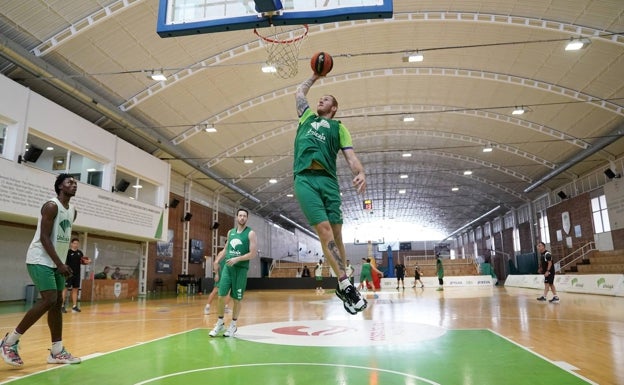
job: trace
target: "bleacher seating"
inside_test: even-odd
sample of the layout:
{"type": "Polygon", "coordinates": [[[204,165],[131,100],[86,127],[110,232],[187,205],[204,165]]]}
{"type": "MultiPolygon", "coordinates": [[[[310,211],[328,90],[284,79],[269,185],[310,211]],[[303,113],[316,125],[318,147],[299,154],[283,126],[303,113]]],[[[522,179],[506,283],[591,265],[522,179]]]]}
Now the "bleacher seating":
{"type": "Polygon", "coordinates": [[[601,251],[595,250],[589,258],[588,263],[578,264],[576,267],[578,274],[624,274],[624,250],[601,251]]]}
{"type": "MultiPolygon", "coordinates": [[[[477,275],[478,271],[477,266],[472,259],[443,259],[444,275],[447,276],[464,276],[477,275]]],[[[416,266],[419,266],[422,276],[436,276],[436,259],[431,257],[427,258],[422,258],[406,258],[406,276],[414,276],[414,271],[416,266]]]]}
{"type": "MultiPolygon", "coordinates": [[[[473,259],[443,259],[445,276],[464,276],[477,275],[478,271],[477,267],[473,259]]],[[[270,276],[272,278],[292,278],[296,276],[297,269],[307,265],[313,278],[316,264],[305,263],[286,261],[279,261],[272,270],[270,276]]],[[[436,276],[436,260],[431,257],[427,258],[406,259],[406,277],[413,277],[415,266],[419,266],[422,274],[425,276],[436,276]]],[[[330,277],[329,265],[327,262],[323,268],[323,277],[330,277]]],[[[383,266],[379,269],[384,270],[383,266]]]]}

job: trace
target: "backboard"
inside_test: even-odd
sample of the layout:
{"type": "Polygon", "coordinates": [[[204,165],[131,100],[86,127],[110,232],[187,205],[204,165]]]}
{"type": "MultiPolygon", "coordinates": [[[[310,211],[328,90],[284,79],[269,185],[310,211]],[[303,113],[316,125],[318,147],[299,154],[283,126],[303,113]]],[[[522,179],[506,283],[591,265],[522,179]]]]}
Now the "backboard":
{"type": "Polygon", "coordinates": [[[278,25],[315,24],[340,21],[385,18],[391,18],[393,11],[392,0],[159,0],[159,9],[157,25],[157,33],[162,37],[168,37],[266,27],[278,25]]]}

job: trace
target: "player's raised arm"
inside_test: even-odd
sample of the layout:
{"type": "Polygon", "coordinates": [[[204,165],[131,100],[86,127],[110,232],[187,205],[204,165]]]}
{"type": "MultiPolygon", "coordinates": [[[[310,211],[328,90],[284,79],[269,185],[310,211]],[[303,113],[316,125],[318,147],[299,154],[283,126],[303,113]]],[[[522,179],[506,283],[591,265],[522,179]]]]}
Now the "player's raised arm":
{"type": "Polygon", "coordinates": [[[320,76],[314,73],[312,76],[300,84],[297,88],[295,93],[297,113],[300,117],[309,105],[306,96],[309,90],[314,83],[320,76]]]}

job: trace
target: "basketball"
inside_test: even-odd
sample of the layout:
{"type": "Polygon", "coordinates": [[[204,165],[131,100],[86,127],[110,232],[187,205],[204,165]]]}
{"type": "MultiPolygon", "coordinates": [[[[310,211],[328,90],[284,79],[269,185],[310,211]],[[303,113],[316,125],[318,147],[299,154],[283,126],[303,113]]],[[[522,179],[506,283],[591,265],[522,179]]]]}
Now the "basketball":
{"type": "Polygon", "coordinates": [[[332,70],[333,66],[333,59],[331,55],[325,52],[317,52],[312,56],[311,61],[311,67],[314,73],[321,76],[325,76],[332,70]]]}
{"type": "Polygon", "coordinates": [[[80,261],[82,265],[87,265],[91,263],[91,261],[89,257],[83,256],[80,261]]]}

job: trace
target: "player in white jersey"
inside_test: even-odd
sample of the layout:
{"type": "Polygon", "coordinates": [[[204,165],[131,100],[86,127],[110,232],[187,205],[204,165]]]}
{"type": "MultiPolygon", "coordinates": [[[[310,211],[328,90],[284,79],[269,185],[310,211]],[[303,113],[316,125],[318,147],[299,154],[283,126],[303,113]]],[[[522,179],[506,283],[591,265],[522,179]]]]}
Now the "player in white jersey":
{"type": "Polygon", "coordinates": [[[59,174],[54,185],[57,196],[43,204],[36,232],[28,250],[26,259],[27,269],[34,284],[41,294],[42,299],[34,304],[14,330],[6,335],[0,342],[0,355],[7,364],[16,367],[23,367],[23,362],[18,353],[18,343],[21,336],[46,313],[51,336],[52,346],[46,362],[50,364],[73,364],[80,363],[81,359],[73,356],[65,350],[62,340],[62,292],[65,286],[65,279],[80,272],[73,272],[65,262],[72,234],[72,226],[76,216],[76,210],[69,200],[75,195],[77,188],[77,181],[69,174],[59,174]]]}

